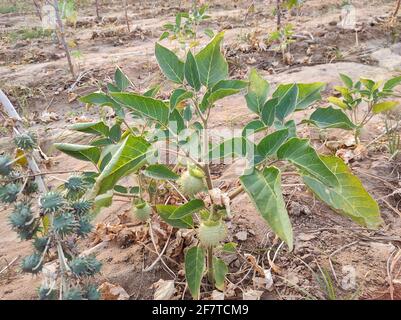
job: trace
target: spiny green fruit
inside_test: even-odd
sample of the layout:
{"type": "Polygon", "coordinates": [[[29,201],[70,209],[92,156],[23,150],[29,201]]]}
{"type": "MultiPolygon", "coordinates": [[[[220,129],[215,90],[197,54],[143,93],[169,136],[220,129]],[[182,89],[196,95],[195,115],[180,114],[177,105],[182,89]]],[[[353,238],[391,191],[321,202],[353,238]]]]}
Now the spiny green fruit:
{"type": "Polygon", "coordinates": [[[70,288],[65,294],[63,298],[65,300],[83,300],[83,294],[80,288],[76,287],[74,288],[70,288]]]}
{"type": "Polygon", "coordinates": [[[72,176],[64,183],[64,187],[67,191],[66,197],[69,199],[76,199],[80,197],[84,194],[87,189],[87,184],[83,177],[79,176],[72,176]]]}
{"type": "Polygon", "coordinates": [[[63,237],[70,234],[74,232],[74,231],[79,225],[72,214],[68,212],[64,212],[66,213],[59,214],[53,218],[53,221],[52,226],[53,230],[61,236],[63,237]]]}
{"type": "Polygon", "coordinates": [[[146,221],[149,219],[152,212],[151,206],[145,201],[144,202],[143,200],[138,203],[134,203],[133,206],[132,210],[134,217],[141,221],[145,222],[146,221]]]}
{"type": "Polygon", "coordinates": [[[11,203],[17,200],[17,197],[20,191],[20,185],[14,183],[10,183],[0,187],[0,201],[4,203],[11,203]]]}
{"type": "Polygon", "coordinates": [[[37,251],[42,253],[45,249],[49,239],[48,237],[38,237],[34,239],[33,245],[34,247],[37,251]]]}
{"type": "Polygon", "coordinates": [[[24,195],[29,195],[37,192],[38,190],[38,184],[33,180],[28,180],[28,181],[25,186],[23,192],[24,195]]]}
{"type": "Polygon", "coordinates": [[[15,136],[14,141],[15,145],[20,149],[27,151],[34,149],[37,145],[37,139],[36,135],[30,132],[26,133],[22,133],[15,136]]]}
{"type": "Polygon", "coordinates": [[[88,214],[89,214],[93,204],[93,202],[88,200],[79,200],[72,203],[71,204],[72,213],[78,216],[84,216],[88,214]]]}
{"type": "Polygon", "coordinates": [[[43,286],[42,285],[39,289],[38,287],[38,296],[40,300],[57,300],[57,291],[53,289],[48,288],[43,286]]]}
{"type": "Polygon", "coordinates": [[[79,236],[84,237],[91,232],[93,227],[89,220],[90,219],[85,218],[81,218],[78,223],[79,223],[79,226],[77,232],[79,236]]]}
{"type": "Polygon", "coordinates": [[[40,260],[41,260],[41,255],[35,253],[33,254],[28,256],[23,259],[21,263],[21,268],[23,272],[32,273],[32,274],[36,274],[40,272],[42,268],[42,264],[40,260]]]}
{"type": "Polygon", "coordinates": [[[101,296],[100,292],[99,291],[96,286],[91,284],[84,288],[84,298],[88,300],[100,300],[101,296]]]}
{"type": "Polygon", "coordinates": [[[9,163],[12,161],[10,157],[6,156],[0,156],[0,175],[3,176],[7,176],[11,173],[12,169],[12,165],[9,163]]]}
{"type": "Polygon", "coordinates": [[[22,203],[24,202],[16,204],[13,211],[9,217],[9,221],[13,229],[18,229],[26,227],[27,225],[32,223],[33,221],[33,215],[30,204],[28,203],[22,203]]]}
{"type": "Polygon", "coordinates": [[[81,277],[87,276],[92,276],[99,272],[101,267],[101,264],[95,257],[91,256],[87,256],[85,257],[79,257],[72,259],[69,265],[71,269],[71,270],[76,276],[81,277]]]}
{"type": "Polygon", "coordinates": [[[204,174],[201,170],[194,168],[184,172],[178,180],[177,182],[180,187],[181,191],[186,195],[190,196],[194,196],[205,189],[205,186],[203,178],[204,178],[204,174]]]}
{"type": "Polygon", "coordinates": [[[206,247],[214,247],[218,245],[221,241],[223,241],[226,236],[227,230],[226,232],[226,227],[222,221],[203,221],[198,229],[198,233],[199,239],[202,245],[206,247]]]}
{"type": "Polygon", "coordinates": [[[40,199],[40,205],[43,213],[45,214],[57,212],[63,208],[65,203],[64,199],[60,193],[51,191],[43,195],[40,199]]]}

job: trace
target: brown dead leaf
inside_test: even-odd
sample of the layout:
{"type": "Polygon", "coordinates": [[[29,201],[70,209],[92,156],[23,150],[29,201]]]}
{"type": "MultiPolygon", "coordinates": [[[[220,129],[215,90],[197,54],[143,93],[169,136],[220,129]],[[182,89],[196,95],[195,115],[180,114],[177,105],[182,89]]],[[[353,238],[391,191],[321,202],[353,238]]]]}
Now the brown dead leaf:
{"type": "Polygon", "coordinates": [[[264,269],[260,266],[258,264],[256,259],[253,255],[249,254],[245,254],[245,256],[247,260],[250,264],[254,270],[260,274],[260,276],[264,277],[265,276],[264,269]]]}
{"type": "Polygon", "coordinates": [[[105,282],[99,286],[99,291],[101,295],[102,300],[128,300],[129,296],[127,292],[120,286],[112,284],[108,282],[105,282]]]}
{"type": "Polygon", "coordinates": [[[68,93],[68,102],[71,103],[75,101],[78,97],[79,96],[75,93],[72,92],[68,93]]]}

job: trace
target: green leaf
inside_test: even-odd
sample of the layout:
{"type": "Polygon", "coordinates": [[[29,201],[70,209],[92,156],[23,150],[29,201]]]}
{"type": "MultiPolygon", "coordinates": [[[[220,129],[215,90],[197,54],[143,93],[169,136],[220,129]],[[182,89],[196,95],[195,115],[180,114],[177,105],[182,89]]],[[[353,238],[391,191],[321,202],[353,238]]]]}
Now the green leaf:
{"type": "Polygon", "coordinates": [[[100,157],[100,149],[97,147],[89,145],[81,145],[65,143],[55,143],[54,146],[57,149],[70,156],[79,160],[85,161],[89,161],[95,164],[97,164],[98,161],[100,157]]]}
{"type": "Polygon", "coordinates": [[[71,130],[97,135],[102,135],[106,137],[110,136],[109,135],[109,127],[102,121],[97,121],[99,122],[95,122],[77,123],[72,125],[68,128],[71,130]]]}
{"type": "Polygon", "coordinates": [[[162,100],[160,100],[149,97],[142,96],[134,93],[111,93],[111,96],[118,102],[124,105],[128,108],[135,111],[140,113],[148,118],[152,120],[157,121],[161,124],[166,125],[168,122],[170,109],[162,100]]]}
{"type": "Polygon", "coordinates": [[[228,160],[238,156],[240,157],[244,157],[248,155],[253,156],[256,150],[255,145],[247,139],[244,136],[238,137],[230,138],[215,146],[209,151],[209,160],[214,160],[223,158],[228,160]]]}
{"type": "Polygon", "coordinates": [[[191,215],[185,216],[184,218],[180,219],[171,219],[170,217],[174,211],[178,208],[178,206],[170,205],[156,205],[156,210],[162,219],[167,223],[176,228],[180,228],[189,229],[193,228],[193,219],[191,215]]]}
{"type": "Polygon", "coordinates": [[[197,63],[200,79],[201,83],[208,88],[210,88],[219,81],[227,78],[228,74],[228,65],[225,59],[220,50],[220,46],[224,35],[224,33],[219,33],[213,38],[211,42],[198,53],[195,58],[197,63]]]}
{"type": "Polygon", "coordinates": [[[248,108],[255,113],[259,113],[264,105],[265,104],[270,87],[269,83],[262,77],[259,75],[255,69],[251,69],[249,77],[249,81],[248,92],[245,97],[247,104],[248,108]]]}
{"type": "Polygon", "coordinates": [[[95,195],[104,193],[113,188],[116,183],[123,177],[137,170],[146,162],[146,158],[150,144],[141,137],[136,137],[129,135],[124,141],[120,143],[119,148],[115,152],[107,165],[96,180],[93,192],[95,195]]]}
{"type": "Polygon", "coordinates": [[[159,39],[159,41],[161,41],[168,37],[169,36],[169,32],[168,31],[164,31],[161,35],[159,39]]]}
{"type": "Polygon", "coordinates": [[[202,112],[203,112],[216,101],[231,95],[236,94],[242,89],[248,85],[245,81],[237,80],[222,80],[215,84],[212,89],[207,92],[204,96],[202,100],[201,107],[202,112]]]}
{"type": "Polygon", "coordinates": [[[113,191],[111,190],[106,193],[96,196],[94,200],[93,213],[95,216],[99,213],[102,208],[106,208],[111,206],[112,204],[113,195],[113,191]]]}
{"type": "Polygon", "coordinates": [[[345,113],[339,109],[335,109],[332,107],[328,107],[326,108],[319,108],[312,113],[309,119],[303,122],[311,123],[321,129],[332,128],[338,128],[346,130],[354,130],[356,127],[351,121],[345,113]]]}
{"type": "Polygon", "coordinates": [[[143,96],[148,97],[155,98],[155,97],[159,91],[161,87],[160,85],[156,85],[150,88],[150,89],[143,93],[143,96]]]}
{"type": "Polygon", "coordinates": [[[231,242],[227,243],[226,243],[222,246],[222,250],[227,253],[235,253],[236,251],[237,243],[231,242]]]}
{"type": "Polygon", "coordinates": [[[157,43],[156,42],[155,51],[156,58],[161,69],[164,75],[169,79],[174,82],[178,83],[182,83],[184,79],[184,62],[180,61],[176,54],[170,50],[157,43]]]}
{"type": "Polygon", "coordinates": [[[393,109],[400,104],[396,101],[387,101],[379,103],[373,105],[372,110],[374,114],[385,112],[393,109]]]}
{"type": "Polygon", "coordinates": [[[204,32],[209,38],[213,38],[214,37],[214,33],[212,29],[208,28],[206,28],[205,30],[204,28],[204,32]]]}
{"type": "Polygon", "coordinates": [[[116,84],[120,91],[124,91],[125,90],[129,87],[131,83],[127,76],[124,74],[120,68],[118,66],[115,72],[115,76],[114,76],[116,84]]]}
{"type": "Polygon", "coordinates": [[[115,101],[108,96],[104,93],[100,92],[95,92],[79,98],[80,101],[84,103],[90,104],[103,106],[108,105],[106,106],[111,106],[115,105],[115,101]]]}
{"type": "Polygon", "coordinates": [[[401,76],[399,76],[391,79],[386,82],[383,87],[383,90],[391,90],[395,88],[395,87],[401,83],[401,76]]]}
{"type": "Polygon", "coordinates": [[[344,110],[347,109],[347,104],[343,102],[340,98],[335,97],[331,96],[333,97],[329,97],[328,100],[331,103],[339,107],[344,110]]]}
{"type": "Polygon", "coordinates": [[[333,173],[324,163],[319,157],[315,150],[309,145],[309,141],[306,139],[292,138],[285,143],[285,144],[281,146],[277,153],[278,158],[282,160],[287,160],[302,170],[308,173],[324,183],[329,186],[338,186],[338,181],[336,177],[333,173]]]}
{"type": "Polygon", "coordinates": [[[191,51],[189,51],[187,55],[187,58],[185,64],[184,70],[185,74],[185,78],[188,83],[191,87],[197,91],[199,91],[201,86],[200,77],[197,64],[194,56],[193,55],[191,51]]]}
{"type": "Polygon", "coordinates": [[[382,221],[379,208],[375,201],[364,188],[358,177],[354,176],[344,162],[337,157],[331,156],[321,156],[322,160],[325,164],[336,176],[339,182],[336,187],[329,187],[314,177],[309,175],[303,175],[303,181],[321,200],[325,202],[335,210],[341,214],[350,218],[357,223],[363,226],[374,229],[378,228],[382,221]]]}
{"type": "Polygon", "coordinates": [[[203,201],[198,199],[194,199],[180,206],[170,215],[170,219],[182,219],[187,216],[204,208],[205,206],[204,202],[203,201]]]}
{"type": "Polygon", "coordinates": [[[184,101],[193,97],[193,93],[184,89],[180,88],[174,90],[170,98],[170,109],[173,110],[175,109],[180,102],[184,101]]]}
{"type": "Polygon", "coordinates": [[[166,166],[161,164],[155,164],[148,166],[144,171],[143,169],[143,174],[148,177],[151,178],[159,180],[176,180],[180,177],[166,166]]]}
{"type": "Polygon", "coordinates": [[[282,121],[290,114],[295,110],[298,97],[298,87],[296,84],[292,84],[286,92],[281,98],[277,104],[275,108],[275,114],[276,118],[282,121]]]}
{"type": "Polygon", "coordinates": [[[264,123],[268,126],[270,126],[274,123],[276,108],[277,103],[278,105],[278,98],[273,98],[266,101],[261,110],[261,118],[264,123]]]}
{"type": "Polygon", "coordinates": [[[119,142],[121,138],[121,128],[120,124],[117,123],[111,127],[110,130],[109,135],[108,135],[111,140],[115,142],[119,142]]]}
{"type": "Polygon", "coordinates": [[[267,222],[271,228],[281,239],[287,243],[291,251],[293,247],[293,236],[291,223],[286,210],[286,206],[282,195],[280,171],[274,167],[270,167],[260,171],[256,169],[250,174],[247,174],[240,177],[240,181],[255,207],[262,216],[267,222]]]}
{"type": "Polygon", "coordinates": [[[214,275],[215,285],[218,290],[223,291],[224,287],[225,277],[228,272],[228,268],[224,261],[223,260],[219,258],[213,257],[213,261],[214,275]]]}
{"type": "Polygon", "coordinates": [[[203,249],[200,247],[192,247],[186,252],[185,257],[185,274],[189,289],[193,298],[198,301],[200,294],[200,287],[202,278],[205,271],[205,257],[203,249]]]}
{"type": "Polygon", "coordinates": [[[261,140],[257,146],[257,150],[260,155],[265,158],[269,156],[275,155],[277,151],[281,146],[287,139],[289,135],[289,133],[288,129],[282,129],[266,136],[261,140]]]}
{"type": "Polygon", "coordinates": [[[246,138],[246,137],[261,131],[267,128],[265,124],[260,120],[254,120],[250,122],[243,128],[242,133],[242,137],[246,138]]]}
{"type": "Polygon", "coordinates": [[[347,88],[352,89],[353,87],[353,83],[352,79],[348,76],[344,74],[339,74],[341,79],[347,88]]]}
{"type": "Polygon", "coordinates": [[[316,83],[311,83],[305,84],[301,83],[297,84],[298,88],[298,97],[296,105],[296,110],[303,110],[310,106],[314,102],[322,99],[321,92],[321,91],[325,89],[326,85],[325,83],[319,82],[314,82],[316,83]]]}

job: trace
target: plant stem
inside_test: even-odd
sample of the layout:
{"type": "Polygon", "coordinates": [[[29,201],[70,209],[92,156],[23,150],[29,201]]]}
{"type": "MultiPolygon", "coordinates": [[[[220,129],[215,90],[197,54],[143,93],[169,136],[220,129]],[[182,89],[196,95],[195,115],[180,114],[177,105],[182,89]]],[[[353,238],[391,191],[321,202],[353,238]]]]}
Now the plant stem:
{"type": "Polygon", "coordinates": [[[213,247],[208,247],[207,250],[207,269],[208,269],[207,273],[208,279],[211,284],[214,284],[214,275],[213,258],[213,247]]]}

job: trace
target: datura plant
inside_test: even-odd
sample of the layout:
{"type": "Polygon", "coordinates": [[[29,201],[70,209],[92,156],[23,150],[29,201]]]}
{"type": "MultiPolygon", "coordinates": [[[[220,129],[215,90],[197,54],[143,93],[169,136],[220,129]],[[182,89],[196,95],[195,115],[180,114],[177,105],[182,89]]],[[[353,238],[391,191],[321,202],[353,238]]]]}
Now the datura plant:
{"type": "Polygon", "coordinates": [[[35,177],[29,174],[25,167],[32,151],[37,149],[37,136],[28,132],[15,135],[14,140],[17,155],[14,159],[10,156],[4,155],[0,156],[0,202],[10,209],[9,222],[11,228],[17,232],[21,240],[31,241],[33,246],[33,253],[23,258],[21,264],[21,271],[35,275],[42,273],[43,279],[42,283],[38,290],[39,298],[44,300],[63,299],[68,300],[99,299],[100,295],[95,285],[91,283],[91,278],[100,271],[101,264],[95,257],[79,255],[76,244],[78,239],[85,237],[91,232],[92,228],[90,221],[93,204],[90,200],[85,200],[83,196],[92,183],[88,176],[73,175],[60,187],[52,191],[40,193],[35,177]],[[54,257],[58,257],[58,262],[54,262],[54,257]]]}
{"type": "Polygon", "coordinates": [[[208,281],[218,289],[223,290],[228,269],[221,257],[226,252],[235,252],[235,243],[226,242],[227,231],[226,221],[231,218],[230,202],[238,195],[245,192],[257,210],[277,236],[288,245],[289,250],[293,250],[293,233],[281,186],[281,166],[272,165],[285,162],[294,167],[307,187],[319,198],[339,213],[368,228],[378,228],[381,223],[379,207],[341,159],[334,156],[319,155],[307,139],[298,137],[296,123],[291,118],[295,112],[304,110],[321,98],[324,83],[298,83],[278,85],[273,92],[269,83],[255,71],[251,69],[248,80],[229,79],[227,63],[221,49],[223,33],[218,33],[210,42],[197,52],[193,49],[188,50],[182,58],[158,42],[155,47],[156,59],[163,74],[171,82],[167,88],[173,89],[168,100],[158,98],[159,85],[143,93],[133,92],[131,82],[121,69],[117,68],[113,82],[106,85],[100,90],[81,97],[81,101],[88,104],[111,107],[115,112],[114,120],[75,124],[70,129],[92,135],[93,139],[87,145],[69,144],[55,144],[59,150],[75,158],[92,163],[95,169],[91,174],[94,184],[86,194],[86,199],[93,201],[97,211],[111,204],[114,196],[132,197],[132,214],[140,220],[160,219],[175,228],[196,229],[198,245],[185,249],[185,272],[189,290],[195,299],[199,298],[202,278],[207,274],[208,281]],[[245,94],[246,103],[254,118],[238,133],[218,142],[208,129],[217,102],[227,96],[245,94]],[[238,177],[238,186],[231,190],[224,191],[218,188],[210,172],[210,167],[217,163],[229,163],[241,159],[247,164],[238,177]],[[169,205],[169,194],[173,194],[183,200],[169,205]]]}
{"type": "Polygon", "coordinates": [[[375,116],[379,114],[385,114],[398,106],[399,102],[388,99],[394,96],[394,91],[395,87],[401,84],[401,76],[395,77],[385,81],[374,81],[370,79],[362,78],[355,82],[348,76],[344,74],[339,74],[344,85],[334,87],[337,94],[328,98],[328,102],[332,105],[325,108],[320,108],[312,113],[308,122],[322,129],[333,128],[338,128],[353,131],[355,140],[355,143],[359,143],[361,131],[368,122],[375,116]]]}

